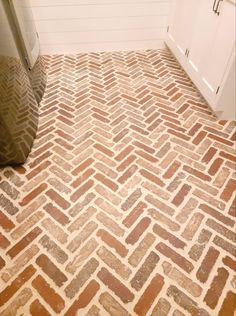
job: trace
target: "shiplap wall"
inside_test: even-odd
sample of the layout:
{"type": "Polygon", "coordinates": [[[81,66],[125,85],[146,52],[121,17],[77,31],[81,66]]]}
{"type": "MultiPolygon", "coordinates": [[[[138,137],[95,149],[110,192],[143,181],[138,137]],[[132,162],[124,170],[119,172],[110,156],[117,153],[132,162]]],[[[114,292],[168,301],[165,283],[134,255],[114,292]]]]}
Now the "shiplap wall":
{"type": "Polygon", "coordinates": [[[41,44],[41,50],[43,54],[56,53],[70,53],[90,51],[102,51],[127,50],[153,48],[161,48],[164,44],[164,37],[166,31],[170,0],[30,0],[41,44]]]}

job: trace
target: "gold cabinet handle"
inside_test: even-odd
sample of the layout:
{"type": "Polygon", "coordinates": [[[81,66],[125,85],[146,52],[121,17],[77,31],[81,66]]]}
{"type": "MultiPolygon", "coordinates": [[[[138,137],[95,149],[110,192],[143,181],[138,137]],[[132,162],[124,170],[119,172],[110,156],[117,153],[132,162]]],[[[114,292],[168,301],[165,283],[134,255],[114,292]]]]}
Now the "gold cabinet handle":
{"type": "Polygon", "coordinates": [[[222,0],[218,0],[217,6],[216,7],[215,12],[218,16],[220,14],[219,5],[220,7],[220,2],[224,1],[222,0]]]}
{"type": "Polygon", "coordinates": [[[215,5],[216,5],[217,0],[214,0],[213,7],[214,8],[212,8],[214,13],[216,13],[215,5]]]}

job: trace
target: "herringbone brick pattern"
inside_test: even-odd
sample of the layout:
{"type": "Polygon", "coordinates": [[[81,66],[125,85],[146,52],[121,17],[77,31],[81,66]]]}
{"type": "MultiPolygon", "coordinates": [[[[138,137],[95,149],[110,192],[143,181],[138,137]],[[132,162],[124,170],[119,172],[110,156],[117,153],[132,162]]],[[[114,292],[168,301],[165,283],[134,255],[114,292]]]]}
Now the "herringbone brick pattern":
{"type": "Polygon", "coordinates": [[[0,315],[45,315],[114,316],[213,315],[228,316],[234,314],[236,297],[235,200],[234,192],[236,185],[234,142],[236,138],[234,122],[217,120],[168,50],[136,52],[95,53],[66,56],[45,56],[48,67],[48,82],[45,96],[41,104],[38,135],[28,161],[24,166],[13,168],[9,167],[1,170],[0,199],[0,244],[1,248],[0,265],[0,315]]]}

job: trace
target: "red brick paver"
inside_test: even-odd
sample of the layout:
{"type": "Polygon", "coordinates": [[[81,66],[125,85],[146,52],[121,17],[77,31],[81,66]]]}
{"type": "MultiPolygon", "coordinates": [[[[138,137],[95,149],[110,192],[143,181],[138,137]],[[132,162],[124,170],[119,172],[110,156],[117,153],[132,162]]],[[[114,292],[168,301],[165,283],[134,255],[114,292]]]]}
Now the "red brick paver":
{"type": "Polygon", "coordinates": [[[216,119],[189,79],[168,50],[147,50],[135,52],[96,53],[72,55],[44,56],[47,65],[48,79],[46,92],[40,106],[39,130],[32,151],[25,165],[19,168],[7,167],[0,170],[0,315],[38,315],[120,316],[205,315],[233,316],[235,310],[236,288],[236,272],[235,193],[236,185],[235,122],[216,119]]]}

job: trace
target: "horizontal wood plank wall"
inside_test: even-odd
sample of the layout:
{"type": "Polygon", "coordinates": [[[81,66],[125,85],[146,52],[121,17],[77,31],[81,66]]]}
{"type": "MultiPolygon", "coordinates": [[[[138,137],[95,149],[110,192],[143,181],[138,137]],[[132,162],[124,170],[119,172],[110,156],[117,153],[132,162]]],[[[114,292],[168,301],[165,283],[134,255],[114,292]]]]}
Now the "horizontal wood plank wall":
{"type": "Polygon", "coordinates": [[[42,54],[61,53],[71,53],[91,51],[102,51],[125,50],[156,48],[160,48],[164,46],[164,37],[166,31],[170,0],[106,0],[30,0],[40,40],[42,54]]]}

